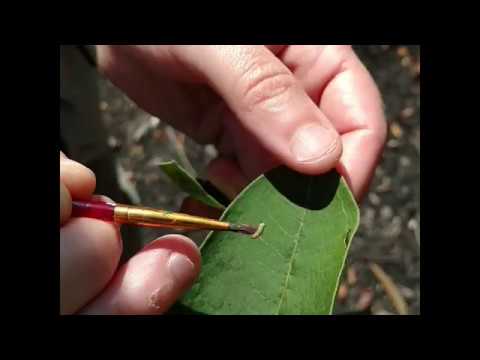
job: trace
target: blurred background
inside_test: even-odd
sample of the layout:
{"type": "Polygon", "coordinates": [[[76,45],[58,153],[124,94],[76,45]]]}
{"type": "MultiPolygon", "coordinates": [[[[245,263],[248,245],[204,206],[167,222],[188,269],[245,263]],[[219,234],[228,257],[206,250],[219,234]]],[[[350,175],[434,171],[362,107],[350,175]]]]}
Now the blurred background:
{"type": "MultiPolygon", "coordinates": [[[[352,243],[343,278],[338,293],[335,310],[337,314],[351,313],[385,315],[392,314],[420,314],[420,72],[420,47],[416,46],[371,45],[353,47],[375,79],[383,97],[389,129],[388,139],[381,162],[376,171],[370,191],[361,204],[361,225],[352,243]]],[[[97,175],[97,193],[106,194],[118,202],[135,203],[178,211],[185,197],[158,168],[158,162],[175,159],[188,169],[194,169],[201,178],[207,163],[217,155],[214,147],[198,145],[157,118],[145,113],[109,82],[100,76],[89,62],[94,56],[88,47],[74,46],[62,46],[61,51],[61,147],[68,156],[89,166],[97,175]]],[[[122,229],[126,247],[123,261],[143,245],[167,232],[156,229],[122,229]]],[[[187,234],[199,243],[205,233],[187,234]]]]}

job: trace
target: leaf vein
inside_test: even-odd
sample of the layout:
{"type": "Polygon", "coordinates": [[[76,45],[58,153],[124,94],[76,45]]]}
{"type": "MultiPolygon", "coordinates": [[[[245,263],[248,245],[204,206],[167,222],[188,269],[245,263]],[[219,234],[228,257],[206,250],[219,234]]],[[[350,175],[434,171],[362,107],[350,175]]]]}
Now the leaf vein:
{"type": "MultiPolygon", "coordinates": [[[[294,245],[291,257],[289,261],[288,268],[278,306],[276,313],[278,315],[280,312],[281,307],[284,301],[288,287],[288,283],[290,279],[291,273],[293,266],[293,264],[297,250],[300,237],[305,221],[305,218],[307,211],[306,207],[303,210],[302,216],[300,220],[299,227],[294,237],[294,245]]],[[[307,201],[310,194],[311,185],[312,181],[310,177],[307,187],[306,194],[306,199],[307,201]]]]}
{"type": "Polygon", "coordinates": [[[297,234],[292,234],[290,233],[269,213],[267,213],[268,218],[274,222],[278,229],[282,231],[283,233],[289,237],[292,237],[296,235],[297,234]]]}

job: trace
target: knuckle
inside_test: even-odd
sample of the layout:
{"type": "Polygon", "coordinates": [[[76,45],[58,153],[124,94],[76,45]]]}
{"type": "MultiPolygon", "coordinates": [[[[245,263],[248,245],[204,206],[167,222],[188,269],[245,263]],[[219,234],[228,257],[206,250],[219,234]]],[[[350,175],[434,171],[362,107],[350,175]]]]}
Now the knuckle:
{"type": "Polygon", "coordinates": [[[251,65],[240,80],[241,93],[244,103],[249,110],[251,110],[259,106],[271,103],[285,98],[291,90],[294,85],[294,79],[287,69],[280,68],[275,64],[268,64],[256,63],[251,65]]]}

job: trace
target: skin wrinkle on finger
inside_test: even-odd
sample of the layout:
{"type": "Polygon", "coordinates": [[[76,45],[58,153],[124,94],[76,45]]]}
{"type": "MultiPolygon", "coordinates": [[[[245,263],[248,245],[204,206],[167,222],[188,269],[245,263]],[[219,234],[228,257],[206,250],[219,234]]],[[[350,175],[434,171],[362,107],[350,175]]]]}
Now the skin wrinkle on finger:
{"type": "MultiPolygon", "coordinates": [[[[335,137],[334,140],[329,146],[323,153],[320,157],[317,157],[313,159],[311,159],[299,160],[303,163],[316,162],[320,161],[324,158],[331,155],[339,146],[342,146],[341,140],[339,137],[335,137]]],[[[338,155],[339,159],[340,157],[340,152],[338,155]]]]}
{"type": "Polygon", "coordinates": [[[276,64],[262,60],[258,62],[253,61],[238,79],[239,93],[243,99],[242,103],[245,107],[245,111],[252,112],[258,108],[262,108],[272,112],[278,112],[283,110],[290,96],[295,84],[293,77],[286,67],[282,68],[276,64]]]}
{"type": "Polygon", "coordinates": [[[305,92],[310,96],[314,103],[318,103],[323,90],[328,83],[338,71],[342,58],[337,56],[338,51],[336,51],[337,46],[327,45],[301,46],[294,45],[287,48],[280,58],[292,72],[297,80],[300,82],[305,92]]]}

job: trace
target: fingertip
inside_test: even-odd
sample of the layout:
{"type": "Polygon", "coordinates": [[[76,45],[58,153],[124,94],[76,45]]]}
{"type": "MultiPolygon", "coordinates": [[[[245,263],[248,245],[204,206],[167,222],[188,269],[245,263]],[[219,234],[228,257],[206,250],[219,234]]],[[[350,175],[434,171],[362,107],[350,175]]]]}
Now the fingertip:
{"type": "Polygon", "coordinates": [[[71,193],[72,198],[79,199],[89,199],[94,191],[96,184],[96,177],[92,170],[78,162],[65,158],[60,158],[60,178],[71,193]]]}
{"type": "Polygon", "coordinates": [[[343,149],[341,137],[333,128],[327,127],[317,123],[313,123],[302,126],[296,130],[290,141],[290,153],[287,159],[287,164],[296,171],[310,175],[317,175],[328,172],[337,165],[342,154],[343,149]]]}
{"type": "Polygon", "coordinates": [[[88,314],[99,314],[150,315],[161,314],[167,311],[185,292],[194,282],[199,273],[201,264],[200,251],[193,241],[185,236],[173,234],[160,237],[146,245],[144,249],[131,258],[120,270],[104,292],[81,312],[88,314]]]}

